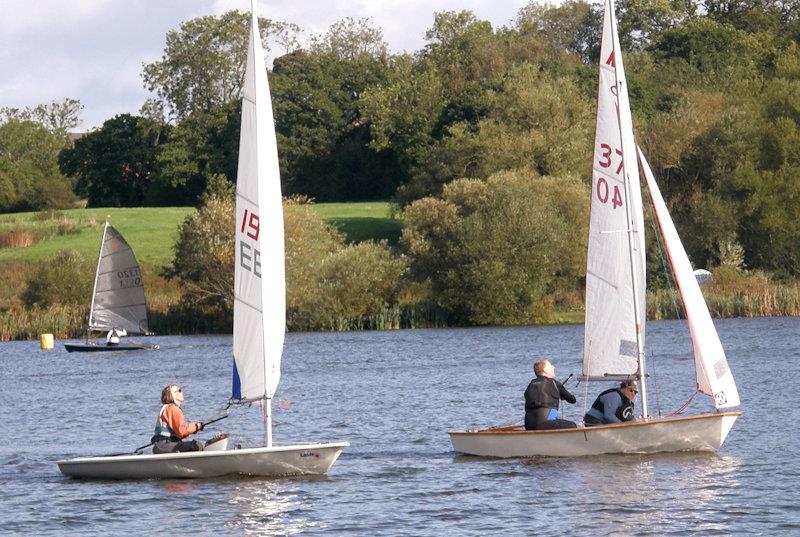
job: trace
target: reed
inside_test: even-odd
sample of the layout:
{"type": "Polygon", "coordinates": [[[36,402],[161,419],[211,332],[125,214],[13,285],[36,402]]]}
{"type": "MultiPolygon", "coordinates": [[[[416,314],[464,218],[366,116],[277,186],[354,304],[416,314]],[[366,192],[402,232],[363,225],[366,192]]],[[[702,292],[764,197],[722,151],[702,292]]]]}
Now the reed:
{"type": "Polygon", "coordinates": [[[11,229],[0,231],[0,248],[26,248],[34,244],[36,240],[36,235],[32,230],[21,227],[16,227],[11,229]]]}
{"type": "MultiPolygon", "coordinates": [[[[721,268],[715,271],[711,283],[703,286],[702,290],[711,315],[717,318],[742,317],[800,316],[800,282],[775,282],[766,274],[759,272],[744,272],[721,268]]],[[[660,290],[648,292],[648,317],[652,319],[669,319],[686,317],[677,290],[660,290]]]]}

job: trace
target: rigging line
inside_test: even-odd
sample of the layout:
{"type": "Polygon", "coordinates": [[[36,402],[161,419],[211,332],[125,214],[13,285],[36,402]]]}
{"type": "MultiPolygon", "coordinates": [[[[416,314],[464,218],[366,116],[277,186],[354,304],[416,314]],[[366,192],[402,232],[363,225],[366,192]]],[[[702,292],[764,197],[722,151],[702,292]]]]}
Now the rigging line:
{"type": "Polygon", "coordinates": [[[655,354],[648,354],[651,358],[650,367],[652,372],[653,382],[653,386],[655,394],[656,406],[656,410],[659,417],[662,417],[662,411],[660,403],[660,392],[659,387],[657,382],[655,362],[655,354]]]}
{"type": "Polygon", "coordinates": [[[667,416],[668,417],[678,415],[682,413],[690,404],[693,400],[697,393],[701,393],[699,389],[696,389],[694,393],[692,393],[688,400],[681,405],[677,410],[667,416]]]}
{"type": "MultiPolygon", "coordinates": [[[[648,217],[653,231],[653,235],[656,239],[657,243],[657,249],[661,263],[662,272],[664,273],[667,280],[668,289],[675,291],[677,287],[673,274],[664,254],[665,248],[662,237],[655,218],[652,211],[652,200],[648,205],[648,217]]],[[[671,292],[670,296],[675,313],[675,318],[679,320],[682,319],[681,313],[676,298],[676,292],[671,292]]]]}

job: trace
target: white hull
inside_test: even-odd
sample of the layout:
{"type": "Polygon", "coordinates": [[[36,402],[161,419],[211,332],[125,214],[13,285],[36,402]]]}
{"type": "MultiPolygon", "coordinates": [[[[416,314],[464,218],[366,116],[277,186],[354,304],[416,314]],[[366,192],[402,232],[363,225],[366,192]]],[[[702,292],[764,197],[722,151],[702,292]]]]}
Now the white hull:
{"type": "Polygon", "coordinates": [[[81,478],[104,479],[207,478],[234,475],[272,477],[303,475],[322,475],[326,473],[349,443],[341,443],[292,445],[228,450],[163,454],[155,455],[151,454],[79,458],[57,461],[60,471],[67,476],[81,478]]]}
{"type": "Polygon", "coordinates": [[[619,424],[546,431],[527,431],[519,427],[504,427],[481,430],[449,432],[454,451],[471,455],[500,458],[545,456],[570,457],[617,453],[643,453],[689,451],[713,451],[720,448],[735,421],[741,412],[722,413],[680,417],[658,418],[619,424]]]}

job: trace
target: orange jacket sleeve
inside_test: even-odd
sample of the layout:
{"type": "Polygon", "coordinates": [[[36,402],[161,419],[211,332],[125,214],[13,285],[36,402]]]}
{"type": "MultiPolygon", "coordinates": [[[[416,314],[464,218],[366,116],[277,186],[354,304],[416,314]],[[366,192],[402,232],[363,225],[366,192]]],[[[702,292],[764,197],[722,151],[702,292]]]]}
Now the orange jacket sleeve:
{"type": "Polygon", "coordinates": [[[184,438],[192,434],[196,433],[198,429],[196,424],[186,424],[182,410],[176,405],[170,403],[165,409],[162,415],[163,420],[175,434],[181,438],[184,438]]]}

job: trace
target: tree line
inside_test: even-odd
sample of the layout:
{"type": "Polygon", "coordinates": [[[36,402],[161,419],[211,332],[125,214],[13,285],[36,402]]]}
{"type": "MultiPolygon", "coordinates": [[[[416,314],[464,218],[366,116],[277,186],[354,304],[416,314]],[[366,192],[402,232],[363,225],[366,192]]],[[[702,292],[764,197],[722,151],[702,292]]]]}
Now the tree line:
{"type": "MultiPolygon", "coordinates": [[[[427,301],[448,311],[458,322],[493,324],[525,322],[548,300],[570,301],[582,286],[602,6],[570,0],[557,5],[528,3],[508,27],[495,28],[469,11],[436,13],[424,47],[412,54],[393,54],[369,20],[344,19],[300,47],[298,26],[262,19],[262,42],[280,52],[269,72],[284,192],[323,201],[393,199],[401,212],[405,228],[398,248],[383,247],[401,265],[405,292],[387,291],[384,304],[427,301]]],[[[768,272],[778,278],[796,278],[800,270],[800,14],[796,3],[766,0],[620,0],[617,7],[635,127],[693,262],[699,267],[729,265],[768,272]]],[[[143,67],[143,83],[154,93],[138,115],[117,115],[69,147],[42,117],[6,110],[0,130],[0,208],[18,210],[67,202],[72,194],[95,206],[207,204],[210,185],[235,182],[241,85],[247,37],[247,14],[230,12],[220,16],[195,18],[167,35],[163,58],[143,67]],[[19,143],[22,128],[31,142],[19,143]]],[[[665,282],[658,255],[651,255],[651,286],[665,282]]]]}

